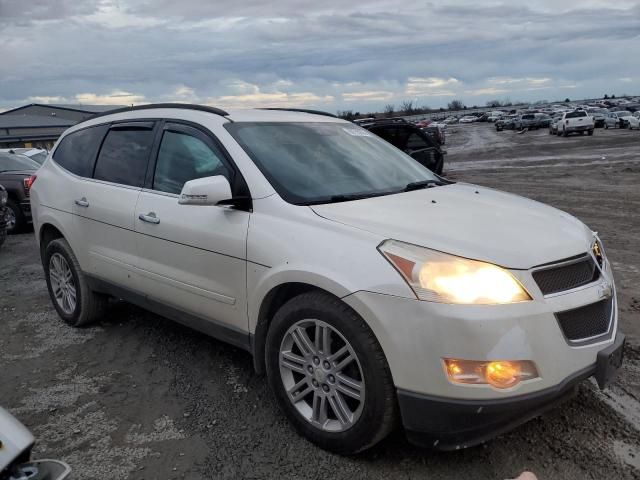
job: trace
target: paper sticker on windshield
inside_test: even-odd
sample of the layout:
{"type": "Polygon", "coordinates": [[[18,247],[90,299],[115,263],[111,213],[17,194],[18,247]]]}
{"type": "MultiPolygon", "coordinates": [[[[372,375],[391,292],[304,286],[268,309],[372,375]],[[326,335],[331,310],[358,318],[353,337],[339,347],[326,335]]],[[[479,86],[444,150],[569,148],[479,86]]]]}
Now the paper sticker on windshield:
{"type": "Polygon", "coordinates": [[[343,127],[342,130],[352,136],[368,137],[372,137],[371,133],[366,130],[362,129],[346,128],[343,127]]]}

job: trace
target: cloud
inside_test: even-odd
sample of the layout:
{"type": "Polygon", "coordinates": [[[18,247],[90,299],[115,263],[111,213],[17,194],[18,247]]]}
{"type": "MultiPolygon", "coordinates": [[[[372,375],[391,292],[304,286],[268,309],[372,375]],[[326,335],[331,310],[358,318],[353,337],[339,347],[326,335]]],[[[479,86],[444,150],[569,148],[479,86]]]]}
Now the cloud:
{"type": "Polygon", "coordinates": [[[452,77],[448,78],[428,77],[409,77],[405,90],[406,94],[413,97],[432,96],[451,96],[455,95],[455,91],[451,89],[460,85],[462,83],[457,79],[452,77]]]}
{"type": "Polygon", "coordinates": [[[591,97],[631,90],[640,75],[640,64],[630,60],[629,50],[619,46],[640,39],[640,0],[599,1],[595,0],[566,0],[560,5],[550,0],[532,0],[526,4],[504,0],[442,0],[399,9],[395,0],[370,0],[367,4],[334,0],[283,0],[267,3],[257,0],[218,0],[214,2],[198,0],[0,0],[0,56],[4,66],[0,80],[0,109],[18,106],[35,98],[118,103],[160,101],[217,102],[236,105],[314,106],[334,111],[348,108],[365,112],[383,108],[384,104],[416,99],[435,107],[445,105],[452,97],[478,104],[504,94],[515,100],[538,100],[543,89],[545,99],[564,98],[569,88],[573,97],[591,97]]]}
{"type": "Polygon", "coordinates": [[[386,101],[392,99],[394,96],[394,92],[388,91],[363,91],[359,92],[342,93],[342,97],[346,102],[360,101],[386,101]]]}
{"type": "Polygon", "coordinates": [[[81,104],[106,105],[126,105],[146,103],[145,95],[135,94],[124,91],[114,91],[104,95],[93,93],[81,93],[74,96],[74,101],[81,104]]]}

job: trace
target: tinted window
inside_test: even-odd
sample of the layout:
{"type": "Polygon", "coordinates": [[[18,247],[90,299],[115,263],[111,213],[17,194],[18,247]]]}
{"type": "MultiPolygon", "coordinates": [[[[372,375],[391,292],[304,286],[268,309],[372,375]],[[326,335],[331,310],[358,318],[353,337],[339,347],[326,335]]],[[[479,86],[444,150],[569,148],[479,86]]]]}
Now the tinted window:
{"type": "Polygon", "coordinates": [[[410,150],[417,150],[427,148],[429,148],[431,145],[427,143],[425,139],[421,136],[415,132],[414,132],[409,135],[407,142],[407,148],[410,150]]]}
{"type": "Polygon", "coordinates": [[[71,133],[63,138],[53,154],[53,159],[60,165],[67,170],[77,175],[85,177],[90,177],[92,173],[95,161],[96,154],[104,135],[108,128],[107,126],[97,126],[88,128],[71,133]]]}
{"type": "Polygon", "coordinates": [[[587,113],[583,111],[574,111],[576,112],[571,112],[566,114],[565,118],[573,118],[586,117],[587,115],[587,113]]]}
{"type": "Polygon", "coordinates": [[[108,132],[98,156],[94,174],[94,178],[115,183],[139,187],[143,185],[147,163],[153,140],[153,133],[152,129],[132,128],[125,129],[112,129],[108,132]]]}
{"type": "Polygon", "coordinates": [[[165,130],[158,154],[154,179],[153,188],[160,191],[177,194],[181,192],[184,183],[194,179],[218,175],[223,175],[229,178],[228,169],[223,165],[221,152],[212,150],[205,142],[193,136],[183,133],[165,130]]]}

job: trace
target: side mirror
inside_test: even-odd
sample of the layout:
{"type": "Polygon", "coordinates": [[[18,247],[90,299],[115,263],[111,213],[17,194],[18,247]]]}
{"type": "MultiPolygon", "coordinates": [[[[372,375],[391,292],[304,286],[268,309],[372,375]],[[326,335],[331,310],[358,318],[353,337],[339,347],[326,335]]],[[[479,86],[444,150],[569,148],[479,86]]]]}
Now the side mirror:
{"type": "Polygon", "coordinates": [[[219,175],[217,176],[205,177],[189,181],[185,183],[180,194],[178,203],[182,205],[190,205],[213,206],[217,205],[221,202],[230,200],[232,196],[230,184],[224,176],[219,175]]]}

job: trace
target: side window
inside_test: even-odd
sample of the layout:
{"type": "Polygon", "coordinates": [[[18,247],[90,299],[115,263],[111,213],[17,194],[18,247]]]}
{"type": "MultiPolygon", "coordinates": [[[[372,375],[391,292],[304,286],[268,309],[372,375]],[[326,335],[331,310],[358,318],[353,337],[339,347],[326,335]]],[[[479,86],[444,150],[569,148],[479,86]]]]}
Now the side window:
{"type": "Polygon", "coordinates": [[[223,175],[230,180],[230,172],[222,161],[223,155],[217,148],[213,149],[202,140],[194,136],[181,132],[166,130],[163,135],[157,159],[152,189],[169,193],[180,194],[183,186],[186,182],[194,179],[219,175],[223,175]]]}
{"type": "Polygon", "coordinates": [[[416,132],[412,132],[409,136],[407,140],[407,148],[410,150],[418,150],[431,147],[432,145],[426,140],[416,132]]]}
{"type": "Polygon", "coordinates": [[[148,160],[153,141],[153,130],[149,128],[140,128],[132,127],[120,128],[116,126],[109,131],[104,141],[97,160],[93,178],[125,185],[139,187],[143,185],[148,160]]]}
{"type": "Polygon", "coordinates": [[[69,134],[63,138],[53,154],[53,160],[67,170],[79,176],[86,177],[91,177],[98,148],[108,128],[107,124],[88,128],[75,132],[69,134]]]}

